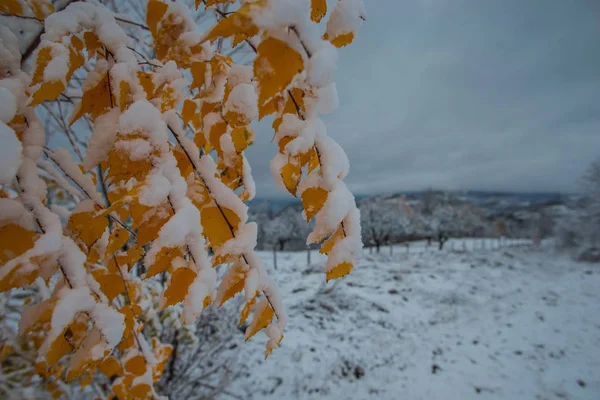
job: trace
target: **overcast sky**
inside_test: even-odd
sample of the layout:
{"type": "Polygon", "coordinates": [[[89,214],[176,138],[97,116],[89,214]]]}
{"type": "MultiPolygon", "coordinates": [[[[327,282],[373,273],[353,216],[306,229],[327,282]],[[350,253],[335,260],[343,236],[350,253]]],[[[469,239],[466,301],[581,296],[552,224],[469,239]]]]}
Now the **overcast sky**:
{"type": "MultiPolygon", "coordinates": [[[[589,163],[600,154],[600,2],[595,0],[366,0],[368,18],[354,43],[341,49],[336,81],[340,98],[340,109],[324,118],[330,135],[343,146],[350,160],[351,171],[346,181],[355,194],[417,190],[427,188],[533,191],[578,191],[579,177],[589,163]]],[[[259,197],[285,196],[285,192],[274,186],[268,163],[276,151],[269,122],[257,125],[257,141],[248,153],[259,197]]]]}

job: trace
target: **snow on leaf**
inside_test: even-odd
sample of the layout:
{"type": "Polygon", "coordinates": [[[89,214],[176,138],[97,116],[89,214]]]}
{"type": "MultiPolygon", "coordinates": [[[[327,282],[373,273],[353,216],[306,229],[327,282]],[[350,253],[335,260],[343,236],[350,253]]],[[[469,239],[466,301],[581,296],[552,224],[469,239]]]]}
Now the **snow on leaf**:
{"type": "Polygon", "coordinates": [[[183,257],[183,253],[182,249],[178,247],[172,248],[165,247],[161,249],[155,257],[154,262],[148,265],[148,270],[144,277],[146,279],[156,275],[163,272],[167,271],[172,264],[174,259],[178,257],[183,257]]]}
{"type": "Polygon", "coordinates": [[[88,79],[85,81],[90,85],[84,91],[81,101],[74,108],[73,113],[69,120],[69,125],[71,125],[85,114],[89,114],[92,119],[96,119],[100,115],[106,113],[112,106],[112,95],[110,91],[109,75],[105,68],[100,67],[97,71],[97,75],[88,75],[88,79]]]}
{"type": "Polygon", "coordinates": [[[266,298],[267,297],[262,297],[259,301],[256,307],[253,320],[246,330],[245,335],[245,341],[249,340],[253,336],[260,330],[266,328],[272,321],[274,316],[274,312],[266,298]]]}
{"type": "Polygon", "coordinates": [[[301,178],[301,169],[300,165],[293,163],[286,163],[281,170],[281,175],[286,188],[293,196],[297,196],[296,195],[297,188],[301,178]]]}
{"type": "Polygon", "coordinates": [[[101,208],[95,205],[93,211],[85,211],[72,213],[68,221],[67,225],[73,233],[75,237],[79,238],[89,249],[102,235],[104,231],[108,226],[108,221],[106,217],[101,215],[95,216],[96,212],[101,208]]]}
{"type": "Polygon", "coordinates": [[[226,274],[223,278],[218,291],[217,298],[217,302],[220,308],[225,302],[233,297],[244,289],[244,283],[246,276],[246,272],[244,268],[240,263],[236,263],[228,270],[226,274]]]}
{"type": "Polygon", "coordinates": [[[324,37],[325,40],[330,40],[333,45],[338,48],[344,47],[352,42],[354,38],[354,33],[352,32],[348,32],[337,36],[333,38],[329,38],[326,33],[324,37]]]}
{"type": "Polygon", "coordinates": [[[146,371],[146,362],[142,354],[138,354],[128,359],[125,363],[124,368],[126,372],[131,374],[135,376],[139,376],[143,375],[146,371]]]}
{"type": "Polygon", "coordinates": [[[257,55],[254,61],[254,73],[258,82],[258,105],[263,105],[272,98],[278,94],[282,93],[292,81],[294,77],[303,70],[304,64],[301,55],[282,41],[273,37],[269,37],[261,42],[257,49],[257,55]]]}
{"type": "Polygon", "coordinates": [[[353,264],[349,262],[343,262],[335,266],[326,272],[326,280],[327,282],[333,279],[341,278],[342,277],[348,274],[352,271],[353,268],[353,264]]]}
{"type": "Polygon", "coordinates": [[[327,190],[320,187],[312,187],[314,188],[309,188],[303,191],[301,195],[302,205],[305,211],[305,216],[307,221],[310,221],[315,214],[319,212],[327,200],[328,194],[327,190]]]}
{"type": "Polygon", "coordinates": [[[174,305],[184,300],[188,293],[189,287],[193,282],[197,274],[194,270],[184,267],[175,270],[172,274],[167,288],[163,294],[163,298],[161,300],[161,310],[169,306],[174,305]]]}
{"type": "Polygon", "coordinates": [[[98,365],[98,369],[109,379],[115,376],[121,376],[123,373],[121,366],[118,360],[114,356],[110,356],[103,361],[103,362],[98,365]]]}
{"type": "Polygon", "coordinates": [[[235,12],[220,20],[207,34],[204,39],[211,42],[219,38],[226,38],[235,35],[241,35],[245,38],[255,36],[260,31],[254,23],[252,19],[252,12],[257,8],[263,6],[264,2],[260,0],[256,2],[247,2],[235,12]]]}
{"type": "Polygon", "coordinates": [[[336,230],[329,238],[324,241],[319,252],[322,254],[327,254],[332,250],[334,246],[339,240],[344,238],[344,231],[342,225],[340,225],[336,230]]]}

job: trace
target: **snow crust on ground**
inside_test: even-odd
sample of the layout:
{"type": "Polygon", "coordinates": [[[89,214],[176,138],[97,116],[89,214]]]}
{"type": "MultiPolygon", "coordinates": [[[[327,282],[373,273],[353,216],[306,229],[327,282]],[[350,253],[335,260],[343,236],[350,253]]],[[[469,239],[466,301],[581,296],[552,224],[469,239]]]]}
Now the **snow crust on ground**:
{"type": "Polygon", "coordinates": [[[252,393],[255,399],[453,399],[600,399],[600,311],[600,270],[597,265],[574,262],[550,248],[535,249],[528,245],[499,248],[498,242],[489,240],[484,250],[476,239],[464,243],[461,239],[440,252],[435,246],[412,245],[407,255],[404,247],[396,246],[393,255],[384,247],[379,255],[364,253],[350,277],[325,284],[323,268],[326,259],[313,250],[311,268],[306,266],[306,252],[278,253],[278,270],[274,272],[271,252],[259,253],[280,289],[289,317],[282,344],[267,360],[263,359],[264,334],[236,347],[246,365],[245,373],[234,381],[228,392],[243,394],[252,393]]]}

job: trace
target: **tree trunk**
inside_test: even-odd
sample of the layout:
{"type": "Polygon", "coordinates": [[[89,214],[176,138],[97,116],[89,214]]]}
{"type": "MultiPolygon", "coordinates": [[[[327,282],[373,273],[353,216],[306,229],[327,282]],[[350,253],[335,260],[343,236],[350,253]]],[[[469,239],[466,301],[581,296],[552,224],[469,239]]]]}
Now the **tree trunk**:
{"type": "Polygon", "coordinates": [[[279,250],[282,251],[284,250],[285,241],[281,240],[279,242],[279,246],[280,246],[279,250]]]}
{"type": "Polygon", "coordinates": [[[273,248],[273,261],[274,269],[277,270],[277,251],[275,245],[273,248]]]}
{"type": "Polygon", "coordinates": [[[379,253],[380,253],[380,243],[378,242],[376,242],[376,252],[379,253]]]}

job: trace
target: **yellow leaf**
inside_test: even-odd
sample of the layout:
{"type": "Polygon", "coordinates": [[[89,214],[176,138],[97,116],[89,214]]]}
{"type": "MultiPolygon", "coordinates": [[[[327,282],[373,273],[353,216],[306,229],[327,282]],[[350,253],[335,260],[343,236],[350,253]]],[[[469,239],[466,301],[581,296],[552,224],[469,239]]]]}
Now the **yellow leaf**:
{"type": "Polygon", "coordinates": [[[118,251],[126,244],[129,238],[129,232],[125,229],[119,226],[113,230],[109,238],[109,243],[107,247],[106,253],[109,255],[118,251]]]}
{"type": "Polygon", "coordinates": [[[37,18],[42,20],[48,15],[54,12],[54,6],[47,0],[33,0],[31,4],[34,13],[37,18]]]}
{"type": "Polygon", "coordinates": [[[143,375],[146,371],[146,361],[142,355],[136,355],[126,360],[124,367],[126,372],[131,374],[135,376],[139,376],[143,375]]]}
{"type": "Polygon", "coordinates": [[[234,237],[234,234],[237,230],[240,219],[238,215],[233,211],[227,208],[214,206],[212,207],[204,207],[201,211],[201,222],[203,229],[203,235],[205,236],[211,247],[218,247],[228,240],[234,237]]]}
{"type": "Polygon", "coordinates": [[[95,54],[98,49],[102,47],[102,44],[99,39],[97,35],[92,31],[86,31],[83,36],[86,49],[87,49],[88,55],[90,58],[95,54]]]}
{"type": "Polygon", "coordinates": [[[131,268],[141,259],[144,254],[144,250],[143,249],[139,244],[134,244],[127,252],[128,262],[129,268],[131,268]]]}
{"type": "Polygon", "coordinates": [[[225,302],[233,297],[244,289],[244,284],[246,276],[246,272],[244,268],[239,264],[234,264],[227,272],[223,279],[219,288],[219,307],[223,305],[225,302]]]}
{"type": "Polygon", "coordinates": [[[38,105],[45,101],[55,100],[65,89],[65,84],[61,81],[51,81],[42,83],[38,89],[33,95],[30,100],[29,105],[32,106],[38,105]]]}
{"type": "Polygon", "coordinates": [[[252,311],[256,302],[256,294],[255,296],[251,301],[246,303],[244,307],[240,313],[240,320],[238,325],[240,326],[245,322],[252,311]]]}
{"type": "MultiPolygon", "coordinates": [[[[206,0],[206,2],[205,6],[207,7],[217,4],[219,4],[233,3],[236,1],[234,0],[206,0]]],[[[198,5],[201,1],[202,0],[197,0],[197,4],[196,7],[197,9],[198,5]]]]}
{"type": "Polygon", "coordinates": [[[84,389],[86,387],[92,382],[94,375],[94,374],[93,370],[89,370],[86,375],[80,382],[80,389],[84,389]]]}
{"type": "Polygon", "coordinates": [[[295,76],[303,70],[304,66],[301,55],[282,41],[273,37],[269,37],[261,42],[257,49],[257,55],[254,61],[254,73],[258,81],[259,98],[257,103],[260,105],[264,104],[272,98],[285,90],[295,76]]]}
{"type": "Polygon", "coordinates": [[[183,120],[184,125],[187,125],[192,119],[196,111],[197,107],[197,106],[196,102],[192,101],[193,100],[186,99],[183,103],[181,115],[183,120]]]}
{"type": "Polygon", "coordinates": [[[252,139],[252,133],[247,126],[242,126],[244,127],[239,127],[232,130],[231,135],[234,146],[237,153],[243,152],[252,142],[251,137],[252,139]]]}
{"type": "Polygon", "coordinates": [[[114,356],[109,356],[108,358],[98,365],[99,370],[109,379],[115,376],[121,376],[123,373],[121,366],[118,360],[114,356]]]}
{"type": "Polygon", "coordinates": [[[148,72],[138,71],[137,72],[137,76],[140,82],[140,84],[146,93],[148,99],[150,99],[154,96],[155,86],[152,79],[152,74],[148,72]]]}
{"type": "Polygon", "coordinates": [[[326,0],[311,0],[311,20],[318,23],[323,17],[326,14],[327,10],[327,5],[326,0]]]}
{"type": "Polygon", "coordinates": [[[100,284],[100,288],[106,296],[110,303],[116,297],[122,293],[126,290],[123,280],[118,272],[116,273],[110,273],[100,269],[92,272],[92,274],[96,280],[100,284]]]}
{"type": "Polygon", "coordinates": [[[348,274],[352,271],[354,265],[348,262],[342,262],[326,272],[326,279],[327,283],[330,280],[340,278],[348,274]]]}
{"type": "Polygon", "coordinates": [[[43,82],[44,71],[47,66],[52,59],[52,46],[47,46],[39,49],[37,53],[35,70],[32,77],[31,84],[32,86],[37,84],[43,82]]]}
{"type": "Polygon", "coordinates": [[[138,228],[137,235],[137,245],[142,246],[156,239],[161,228],[171,217],[174,214],[172,209],[169,204],[166,202],[157,207],[148,207],[133,203],[129,205],[134,228],[138,228]]]}
{"type": "Polygon", "coordinates": [[[165,291],[163,295],[165,300],[163,305],[161,308],[163,309],[169,306],[174,305],[184,300],[188,293],[189,287],[193,282],[197,274],[194,270],[184,267],[175,270],[171,276],[168,288],[165,291]]]}
{"type": "Polygon", "coordinates": [[[71,44],[69,47],[69,70],[67,74],[67,81],[77,69],[84,65],[85,61],[85,58],[82,52],[83,48],[83,42],[76,36],[71,36],[71,44]]]}
{"type": "Polygon", "coordinates": [[[8,14],[15,15],[23,15],[23,8],[21,4],[18,0],[4,0],[0,1],[0,11],[1,11],[8,14]]]}
{"type": "Polygon", "coordinates": [[[61,358],[72,350],[72,347],[69,343],[65,338],[64,335],[67,329],[65,328],[62,334],[61,333],[51,345],[46,356],[46,360],[49,367],[54,366],[61,358]]]}
{"type": "Polygon", "coordinates": [[[128,394],[128,398],[133,399],[145,399],[149,398],[149,396],[152,390],[152,387],[148,384],[142,383],[140,383],[132,387],[128,394]]]}
{"type": "Polygon", "coordinates": [[[128,98],[130,90],[130,86],[128,82],[124,80],[119,83],[119,92],[118,103],[120,107],[120,111],[123,112],[127,108],[128,102],[128,98]]]}
{"type": "Polygon", "coordinates": [[[109,111],[112,106],[112,94],[110,91],[109,75],[107,71],[103,73],[103,77],[90,88],[84,91],[81,101],[74,109],[69,121],[69,125],[71,125],[85,114],[89,114],[92,119],[93,119],[109,111]]]}
{"type": "Polygon", "coordinates": [[[190,89],[196,88],[200,90],[205,83],[206,71],[206,62],[193,62],[190,67],[190,71],[192,75],[193,79],[190,89]]]}
{"type": "Polygon", "coordinates": [[[266,328],[273,319],[274,315],[274,312],[266,298],[262,298],[259,302],[257,306],[255,311],[253,320],[246,330],[245,335],[245,340],[249,340],[253,336],[260,330],[266,328]]]}
{"type": "Polygon", "coordinates": [[[328,191],[320,187],[313,187],[307,189],[302,192],[301,197],[302,201],[302,205],[305,211],[306,219],[308,221],[310,221],[314,215],[318,213],[323,206],[327,200],[328,196],[328,191]]]}
{"type": "Polygon", "coordinates": [[[326,40],[330,40],[330,41],[335,47],[340,48],[349,44],[353,41],[354,37],[354,33],[353,32],[349,32],[336,36],[335,38],[329,39],[326,33],[323,38],[326,40]]]}
{"type": "Polygon", "coordinates": [[[259,104],[258,107],[259,115],[258,119],[260,120],[264,117],[273,113],[277,112],[278,102],[280,98],[278,97],[273,97],[273,98],[264,104],[259,104]]]}
{"type": "Polygon", "coordinates": [[[72,213],[69,219],[67,225],[72,232],[77,237],[89,248],[100,238],[108,225],[108,221],[106,217],[101,215],[95,216],[96,212],[100,210],[99,206],[95,206],[96,211],[72,213]]]}
{"type": "Polygon", "coordinates": [[[178,257],[183,257],[183,250],[178,247],[171,248],[165,247],[160,250],[156,256],[154,263],[148,266],[148,270],[145,275],[143,279],[147,279],[160,273],[167,271],[172,264],[174,259],[178,257]]]}
{"type": "Polygon", "coordinates": [[[158,0],[148,0],[146,22],[149,29],[153,36],[156,36],[158,32],[157,26],[160,21],[168,9],[168,5],[158,0]]]}
{"type": "MultiPolygon", "coordinates": [[[[137,159],[131,159],[130,154],[113,147],[108,156],[107,164],[110,168],[107,173],[106,176],[107,181],[114,184],[124,183],[134,178],[139,182],[143,182],[152,168],[152,156],[158,154],[158,152],[154,152],[148,157],[137,159]]],[[[129,135],[125,138],[120,138],[120,141],[124,142],[139,139],[146,139],[140,135],[129,135]]]]}
{"type": "Polygon", "coordinates": [[[222,152],[220,141],[221,137],[227,130],[227,123],[223,122],[218,122],[213,124],[212,125],[210,130],[209,137],[210,143],[217,153],[221,154],[222,152]]]}
{"type": "Polygon", "coordinates": [[[10,223],[0,228],[0,265],[4,265],[8,261],[17,257],[33,247],[35,241],[38,235],[34,232],[26,229],[16,224],[10,223]]]}
{"type": "Polygon", "coordinates": [[[171,354],[173,349],[172,345],[163,345],[156,337],[152,337],[152,347],[154,356],[157,362],[153,366],[153,382],[156,383],[161,379],[162,373],[171,354]]]}
{"type": "Polygon", "coordinates": [[[204,135],[203,132],[196,132],[195,136],[194,137],[194,142],[198,148],[203,148],[206,144],[206,140],[204,135]]]}
{"type": "Polygon", "coordinates": [[[301,168],[298,164],[288,163],[281,169],[281,174],[284,183],[288,191],[294,196],[296,196],[297,187],[300,181],[301,175],[301,168]]]}
{"type": "Polygon", "coordinates": [[[185,153],[181,148],[177,147],[172,150],[172,152],[176,159],[177,163],[177,167],[178,167],[183,178],[187,178],[193,171],[193,167],[189,159],[185,153]]]}
{"type": "Polygon", "coordinates": [[[325,241],[323,243],[319,252],[322,254],[327,254],[330,252],[337,241],[345,237],[344,232],[342,225],[340,225],[334,233],[325,241]]]}
{"type": "Polygon", "coordinates": [[[259,1],[257,2],[247,2],[235,12],[220,20],[208,33],[204,39],[211,42],[219,38],[226,38],[235,35],[242,35],[246,38],[254,36],[260,31],[253,21],[251,13],[258,7],[262,7],[265,1],[259,1]]]}

